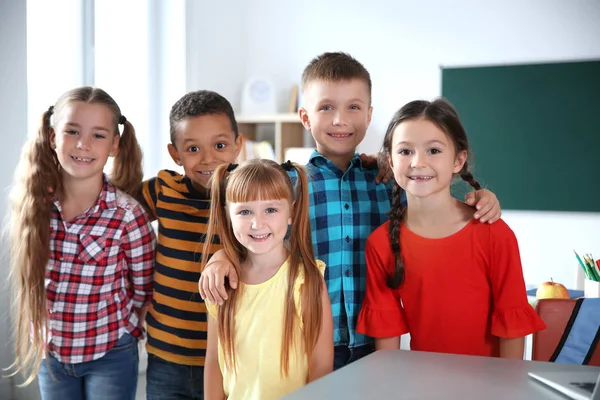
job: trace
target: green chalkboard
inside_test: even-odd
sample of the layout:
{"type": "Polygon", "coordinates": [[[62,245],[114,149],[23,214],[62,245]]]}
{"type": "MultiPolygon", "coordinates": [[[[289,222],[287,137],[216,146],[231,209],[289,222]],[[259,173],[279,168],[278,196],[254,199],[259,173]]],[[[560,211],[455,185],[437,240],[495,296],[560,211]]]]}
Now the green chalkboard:
{"type": "Polygon", "coordinates": [[[523,210],[600,211],[600,61],[543,64],[457,68],[442,68],[442,93],[456,108],[466,129],[474,155],[473,171],[476,178],[499,197],[503,209],[523,210]]]}

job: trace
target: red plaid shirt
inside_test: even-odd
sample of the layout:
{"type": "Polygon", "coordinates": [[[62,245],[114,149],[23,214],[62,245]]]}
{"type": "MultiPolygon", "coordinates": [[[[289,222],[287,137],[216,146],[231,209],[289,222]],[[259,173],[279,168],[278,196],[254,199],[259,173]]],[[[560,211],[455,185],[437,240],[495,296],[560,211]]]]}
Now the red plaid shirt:
{"type": "Polygon", "coordinates": [[[81,215],[69,222],[63,220],[60,203],[56,202],[51,221],[50,259],[46,272],[47,303],[49,315],[48,351],[62,363],[80,363],[100,358],[113,347],[122,334],[128,333],[136,337],[143,336],[142,323],[133,309],[145,306],[151,301],[156,237],[148,219],[142,208],[135,200],[116,189],[106,179],[96,204],[81,215]]]}

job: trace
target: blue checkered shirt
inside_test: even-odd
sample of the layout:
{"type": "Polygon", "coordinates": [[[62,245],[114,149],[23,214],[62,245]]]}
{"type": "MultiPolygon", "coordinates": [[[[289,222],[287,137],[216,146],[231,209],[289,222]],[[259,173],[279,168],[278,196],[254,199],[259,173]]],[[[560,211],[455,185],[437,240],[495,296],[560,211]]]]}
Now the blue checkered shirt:
{"type": "Polygon", "coordinates": [[[343,172],[329,160],[315,150],[306,166],[309,181],[310,215],[315,256],[326,263],[325,276],[332,308],[334,327],[334,342],[336,346],[343,345],[353,348],[371,343],[372,339],[356,332],[356,323],[366,289],[366,270],[365,247],[368,236],[378,227],[388,220],[388,213],[390,209],[390,194],[389,187],[383,184],[376,184],[375,179],[378,171],[364,168],[358,154],[351,160],[349,168],[343,172]]]}

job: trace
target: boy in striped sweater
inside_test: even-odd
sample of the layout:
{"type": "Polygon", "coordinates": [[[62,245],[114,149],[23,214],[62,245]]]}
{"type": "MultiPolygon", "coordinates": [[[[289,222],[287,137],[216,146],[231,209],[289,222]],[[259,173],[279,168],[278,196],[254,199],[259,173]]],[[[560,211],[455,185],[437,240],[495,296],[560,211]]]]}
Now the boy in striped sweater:
{"type": "MultiPolygon", "coordinates": [[[[147,396],[148,400],[173,398],[184,399],[202,399],[207,326],[206,307],[197,290],[197,283],[200,277],[200,263],[211,203],[208,188],[212,172],[221,164],[234,162],[240,150],[241,140],[232,107],[225,98],[214,92],[202,90],[186,94],[172,106],[170,117],[170,132],[171,142],[168,146],[168,151],[176,164],[183,167],[185,175],[169,170],[162,170],[154,177],[144,182],[139,199],[153,218],[158,221],[158,240],[154,281],[154,295],[147,315],[148,343],[147,396]]],[[[211,246],[211,254],[222,247],[217,242],[211,246]]]]}

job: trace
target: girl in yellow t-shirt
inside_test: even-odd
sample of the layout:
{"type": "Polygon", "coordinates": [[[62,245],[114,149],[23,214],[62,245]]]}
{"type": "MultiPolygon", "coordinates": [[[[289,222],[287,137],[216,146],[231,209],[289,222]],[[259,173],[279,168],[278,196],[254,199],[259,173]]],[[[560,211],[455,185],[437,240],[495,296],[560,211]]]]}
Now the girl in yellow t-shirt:
{"type": "Polygon", "coordinates": [[[212,182],[212,203],[209,228],[205,242],[205,248],[218,236],[242,283],[236,291],[227,287],[228,299],[222,305],[206,304],[209,313],[204,385],[205,399],[258,399],[265,400],[279,398],[332,371],[333,367],[333,332],[331,308],[323,277],[325,264],[314,259],[308,211],[308,190],[306,173],[300,166],[289,161],[281,165],[269,160],[257,159],[247,162],[236,168],[235,164],[221,166],[216,169],[212,182]],[[294,169],[298,177],[294,188],[288,173],[294,169]]]}

